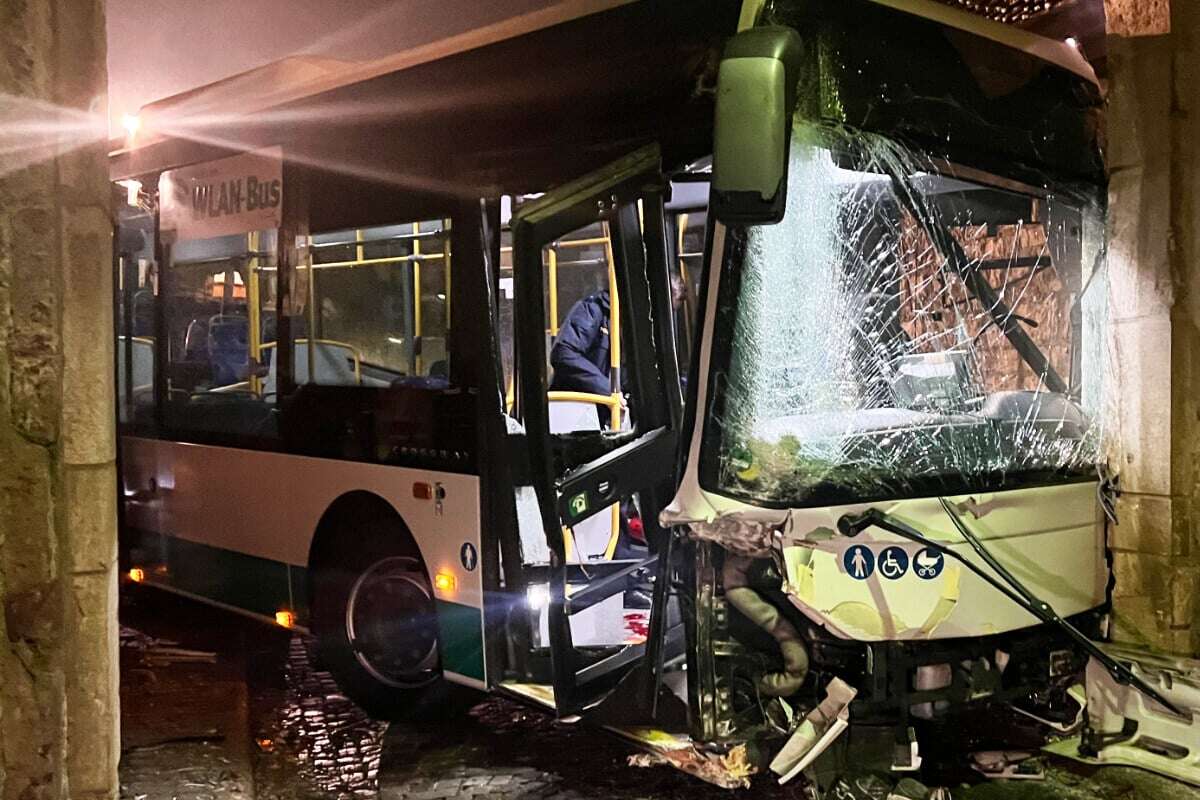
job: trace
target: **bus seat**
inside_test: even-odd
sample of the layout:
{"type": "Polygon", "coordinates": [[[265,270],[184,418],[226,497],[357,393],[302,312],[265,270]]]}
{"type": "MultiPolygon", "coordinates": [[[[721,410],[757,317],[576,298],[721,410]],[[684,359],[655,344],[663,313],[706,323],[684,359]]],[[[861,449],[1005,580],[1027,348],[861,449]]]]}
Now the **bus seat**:
{"type": "Polygon", "coordinates": [[[549,415],[549,428],[551,434],[561,434],[585,431],[597,431],[601,430],[599,407],[592,403],[569,401],[550,401],[548,405],[549,415]]]}
{"type": "MultiPolygon", "coordinates": [[[[132,390],[136,402],[140,396],[153,390],[154,374],[154,342],[144,338],[134,337],[131,344],[132,376],[132,390]]],[[[118,379],[118,395],[120,402],[124,403],[126,398],[126,388],[124,380],[126,359],[125,343],[129,338],[121,334],[118,338],[117,347],[118,379]]]]}
{"type": "Polygon", "coordinates": [[[207,348],[212,371],[212,381],[218,385],[226,385],[245,380],[248,374],[249,342],[248,318],[239,316],[217,315],[209,319],[207,329],[207,348]]]}
{"type": "Polygon", "coordinates": [[[567,562],[572,563],[587,563],[591,561],[606,560],[607,548],[614,534],[612,513],[607,508],[577,523],[572,527],[569,539],[571,547],[567,562]]]}
{"type": "MultiPolygon", "coordinates": [[[[294,379],[296,384],[315,383],[322,385],[336,385],[353,386],[362,384],[360,360],[357,352],[351,346],[341,343],[317,339],[313,352],[314,376],[309,378],[308,340],[296,340],[294,344],[294,379]]],[[[269,353],[270,363],[263,389],[264,393],[276,392],[277,364],[274,356],[276,348],[270,348],[269,353]]]]}

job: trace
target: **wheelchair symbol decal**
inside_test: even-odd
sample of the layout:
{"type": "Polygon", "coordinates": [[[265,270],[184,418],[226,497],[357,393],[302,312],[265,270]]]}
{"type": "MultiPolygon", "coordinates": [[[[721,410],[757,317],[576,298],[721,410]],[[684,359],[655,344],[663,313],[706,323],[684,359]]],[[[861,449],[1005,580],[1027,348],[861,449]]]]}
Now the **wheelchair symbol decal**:
{"type": "Polygon", "coordinates": [[[945,558],[943,554],[928,548],[924,548],[915,555],[914,562],[914,572],[921,578],[927,580],[933,579],[940,575],[945,565],[945,558]]]}
{"type": "Polygon", "coordinates": [[[862,545],[855,545],[846,550],[843,557],[843,562],[846,572],[849,576],[858,580],[865,580],[873,573],[875,566],[875,558],[870,549],[862,545]]]}
{"type": "Polygon", "coordinates": [[[892,546],[884,549],[880,554],[877,565],[879,572],[886,578],[892,580],[900,579],[907,571],[909,566],[909,560],[907,552],[899,546],[892,546]]]}

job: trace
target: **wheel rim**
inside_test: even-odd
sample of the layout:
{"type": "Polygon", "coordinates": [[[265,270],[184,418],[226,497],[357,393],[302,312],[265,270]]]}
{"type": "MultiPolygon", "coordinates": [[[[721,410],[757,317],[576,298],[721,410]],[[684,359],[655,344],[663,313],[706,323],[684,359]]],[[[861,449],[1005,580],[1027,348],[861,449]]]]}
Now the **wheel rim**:
{"type": "Polygon", "coordinates": [[[418,688],[432,683],[437,677],[437,631],[433,598],[419,563],[413,558],[391,557],[375,563],[358,577],[351,589],[346,608],[346,632],[351,647],[359,664],[379,682],[398,688],[418,688]]]}

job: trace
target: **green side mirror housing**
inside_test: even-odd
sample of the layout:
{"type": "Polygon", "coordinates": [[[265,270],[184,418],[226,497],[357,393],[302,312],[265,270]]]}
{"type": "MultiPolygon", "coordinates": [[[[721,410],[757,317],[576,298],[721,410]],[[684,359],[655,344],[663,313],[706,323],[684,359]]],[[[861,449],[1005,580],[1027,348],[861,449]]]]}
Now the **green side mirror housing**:
{"type": "Polygon", "coordinates": [[[776,224],[783,218],[786,200],[787,173],[792,117],[801,62],[802,42],[795,29],[778,26],[765,26],[741,31],[727,42],[718,71],[713,163],[712,206],[716,218],[726,224],[776,224]]]}

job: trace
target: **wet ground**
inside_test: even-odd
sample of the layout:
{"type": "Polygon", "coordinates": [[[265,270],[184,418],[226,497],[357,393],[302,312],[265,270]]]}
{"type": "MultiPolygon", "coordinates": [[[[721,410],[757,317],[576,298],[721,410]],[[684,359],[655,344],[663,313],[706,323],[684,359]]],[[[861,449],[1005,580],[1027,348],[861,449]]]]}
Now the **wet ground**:
{"type": "MultiPolygon", "coordinates": [[[[580,725],[558,723],[541,712],[495,698],[483,699],[470,712],[431,724],[387,724],[370,719],[340,693],[328,674],[314,668],[306,639],[283,630],[149,589],[131,586],[122,595],[122,797],[131,800],[331,800],[338,799],[423,800],[549,798],[658,798],[712,800],[733,795],[664,766],[630,768],[631,748],[611,737],[580,725]]],[[[949,787],[953,800],[1081,800],[1100,797],[1104,800],[1200,800],[1200,791],[1136,770],[1121,768],[1089,770],[1069,762],[1046,760],[1044,780],[991,782],[949,787]]],[[[858,790],[844,792],[836,800],[886,800],[884,784],[860,775],[858,790]]],[[[764,781],[741,795],[759,798],[804,798],[796,787],[780,788],[764,781]]]]}

